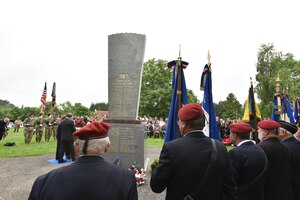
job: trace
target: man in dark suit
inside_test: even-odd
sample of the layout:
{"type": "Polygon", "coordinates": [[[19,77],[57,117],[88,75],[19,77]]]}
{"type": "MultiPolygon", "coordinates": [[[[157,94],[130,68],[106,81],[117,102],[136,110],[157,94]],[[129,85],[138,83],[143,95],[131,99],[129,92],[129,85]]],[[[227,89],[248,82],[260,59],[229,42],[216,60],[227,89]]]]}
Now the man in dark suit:
{"type": "Polygon", "coordinates": [[[73,134],[79,138],[79,139],[74,142],[78,145],[80,155],[76,162],[75,162],[70,165],[59,168],[37,178],[34,183],[28,200],[36,200],[40,199],[47,200],[80,200],[84,199],[91,200],[101,199],[106,200],[138,200],[136,181],[134,174],[131,170],[121,168],[121,167],[106,162],[103,157],[110,147],[110,141],[108,136],[109,124],[100,122],[95,122],[84,127],[78,130],[73,134]]]}
{"type": "Polygon", "coordinates": [[[249,140],[252,128],[249,124],[242,122],[240,123],[234,123],[229,126],[230,130],[230,138],[231,142],[237,146],[237,147],[229,151],[229,156],[233,169],[233,173],[234,179],[237,184],[238,188],[238,199],[243,200],[264,200],[264,188],[266,179],[266,175],[268,167],[268,163],[267,158],[263,150],[259,147],[254,144],[254,141],[249,140]]]}
{"type": "Polygon", "coordinates": [[[65,162],[65,160],[63,158],[65,152],[70,152],[72,160],[75,161],[75,154],[73,142],[73,134],[76,130],[74,122],[71,118],[72,118],[72,114],[70,113],[68,113],[65,120],[63,120],[58,126],[57,133],[57,137],[59,140],[59,136],[61,142],[59,150],[58,158],[57,158],[59,163],[65,162]]]}
{"type": "Polygon", "coordinates": [[[164,144],[160,155],[158,167],[153,170],[150,185],[153,192],[160,193],[167,187],[166,199],[173,200],[186,198],[187,199],[207,199],[211,200],[228,199],[236,199],[236,191],[234,182],[232,176],[228,154],[225,146],[218,141],[212,140],[204,135],[202,131],[205,125],[205,118],[203,109],[198,103],[192,103],[186,105],[179,110],[178,115],[179,122],[178,120],[179,129],[183,137],[164,144]]]}
{"type": "Polygon", "coordinates": [[[8,130],[7,125],[9,121],[9,118],[6,116],[5,115],[1,121],[0,119],[0,140],[2,140],[3,136],[4,138],[7,130],[8,130]]]}
{"type": "Polygon", "coordinates": [[[280,125],[281,125],[279,133],[279,138],[283,144],[284,144],[289,148],[292,153],[293,157],[293,168],[294,168],[292,176],[293,192],[293,199],[295,200],[299,200],[300,198],[300,140],[297,139],[294,134],[298,131],[298,127],[296,125],[283,121],[279,121],[280,125]]]}
{"type": "Polygon", "coordinates": [[[292,163],[293,161],[292,154],[288,148],[283,144],[280,141],[278,137],[280,124],[278,122],[271,120],[263,120],[258,123],[258,136],[261,141],[258,145],[263,149],[268,159],[269,165],[269,169],[266,182],[265,191],[265,200],[292,200],[292,163]]]}

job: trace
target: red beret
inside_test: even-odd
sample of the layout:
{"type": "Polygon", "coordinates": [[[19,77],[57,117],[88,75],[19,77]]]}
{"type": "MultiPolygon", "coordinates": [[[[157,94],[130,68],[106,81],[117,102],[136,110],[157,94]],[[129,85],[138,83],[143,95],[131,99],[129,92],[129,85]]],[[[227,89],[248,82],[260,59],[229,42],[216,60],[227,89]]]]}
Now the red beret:
{"type": "Polygon", "coordinates": [[[195,103],[185,104],[179,111],[178,114],[178,118],[183,121],[187,121],[199,118],[204,114],[204,112],[202,108],[199,104],[195,103]]]}
{"type": "Polygon", "coordinates": [[[263,129],[270,130],[275,129],[280,127],[280,123],[277,122],[273,120],[262,120],[264,121],[260,121],[258,124],[258,128],[259,127],[263,129]]]}
{"type": "Polygon", "coordinates": [[[97,139],[104,138],[108,136],[108,132],[110,125],[111,124],[100,122],[95,122],[81,128],[73,133],[74,136],[78,136],[78,138],[83,140],[88,139],[97,139]]]}
{"type": "Polygon", "coordinates": [[[252,127],[247,123],[241,122],[239,123],[234,123],[229,126],[230,130],[235,133],[250,133],[252,131],[252,127]]]}

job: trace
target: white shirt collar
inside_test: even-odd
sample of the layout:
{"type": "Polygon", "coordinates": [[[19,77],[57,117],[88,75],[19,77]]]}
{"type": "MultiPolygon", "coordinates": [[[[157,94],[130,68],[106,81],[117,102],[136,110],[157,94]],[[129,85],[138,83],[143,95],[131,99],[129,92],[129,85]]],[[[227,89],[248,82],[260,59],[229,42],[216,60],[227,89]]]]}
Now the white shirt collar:
{"type": "Polygon", "coordinates": [[[188,132],[182,137],[184,137],[189,134],[195,132],[202,132],[202,130],[193,130],[188,132]]]}
{"type": "Polygon", "coordinates": [[[255,144],[257,143],[253,140],[244,140],[240,142],[237,146],[240,146],[245,143],[250,141],[254,143],[255,144]]]}

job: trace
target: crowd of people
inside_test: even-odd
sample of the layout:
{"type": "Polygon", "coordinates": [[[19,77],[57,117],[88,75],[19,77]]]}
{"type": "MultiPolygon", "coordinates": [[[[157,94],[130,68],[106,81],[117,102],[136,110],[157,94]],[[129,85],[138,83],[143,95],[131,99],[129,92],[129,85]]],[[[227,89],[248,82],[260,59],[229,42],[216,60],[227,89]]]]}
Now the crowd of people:
{"type": "MultiPolygon", "coordinates": [[[[153,168],[150,181],[150,186],[153,192],[158,193],[166,190],[166,199],[175,200],[179,199],[242,200],[300,200],[300,130],[296,125],[283,121],[263,120],[258,123],[258,143],[252,139],[253,128],[247,123],[237,120],[227,120],[217,119],[220,133],[223,138],[229,138],[232,144],[237,146],[228,152],[224,144],[220,141],[207,137],[203,131],[205,124],[205,116],[204,111],[198,103],[191,103],[182,107],[178,113],[178,126],[182,137],[164,144],[160,153],[158,165],[153,168]]],[[[124,169],[113,164],[107,163],[104,159],[105,153],[109,151],[110,143],[108,132],[111,125],[103,122],[101,117],[98,122],[87,117],[72,119],[72,114],[68,114],[58,122],[51,121],[51,124],[58,124],[56,136],[58,149],[56,157],[59,162],[64,162],[63,155],[68,154],[75,163],[54,170],[37,178],[33,185],[29,199],[99,199],[138,199],[135,177],[132,171],[124,169]],[[109,192],[110,188],[114,188],[114,193],[109,192]],[[64,185],[64,187],[57,187],[57,185],[64,185]]],[[[148,126],[149,137],[163,137],[162,133],[155,133],[155,127],[166,127],[167,120],[148,117],[139,118],[148,126]]],[[[25,128],[31,128],[30,120],[23,122],[25,128]]],[[[0,131],[2,126],[8,119],[4,118],[0,124],[0,131]]]]}
{"type": "MultiPolygon", "coordinates": [[[[29,113],[27,117],[22,121],[20,117],[17,118],[14,123],[14,133],[18,133],[22,125],[24,128],[24,143],[29,144],[32,140],[32,139],[35,134],[35,142],[40,143],[43,137],[46,142],[50,142],[49,141],[51,137],[55,140],[57,140],[57,131],[59,123],[66,118],[66,115],[56,115],[55,113],[44,116],[42,115],[36,116],[35,117],[33,113],[29,113]]],[[[92,117],[88,116],[78,116],[72,117],[74,124],[76,129],[82,128],[84,126],[94,122],[98,122],[103,120],[107,118],[107,115],[96,115],[92,117]]],[[[5,115],[0,122],[0,140],[5,137],[8,133],[9,127],[8,129],[8,124],[11,120],[5,115]]]]}

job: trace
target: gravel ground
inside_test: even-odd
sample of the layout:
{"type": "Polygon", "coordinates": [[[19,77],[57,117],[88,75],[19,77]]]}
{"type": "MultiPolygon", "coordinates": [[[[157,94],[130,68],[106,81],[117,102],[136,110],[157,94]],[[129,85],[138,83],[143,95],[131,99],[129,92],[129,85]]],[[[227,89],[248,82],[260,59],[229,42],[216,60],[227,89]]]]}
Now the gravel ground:
{"type": "MultiPolygon", "coordinates": [[[[50,159],[53,159],[53,155],[44,155],[42,156],[27,157],[13,158],[0,158],[0,200],[22,200],[27,199],[34,181],[37,177],[50,171],[53,169],[69,164],[55,165],[46,161],[50,159]]],[[[158,194],[152,192],[149,185],[150,181],[150,165],[154,159],[158,159],[161,148],[155,147],[146,147],[145,150],[145,158],[149,158],[149,165],[147,171],[147,176],[146,185],[138,187],[138,193],[139,199],[144,200],[160,200],[165,199],[165,192],[158,194]]]]}

